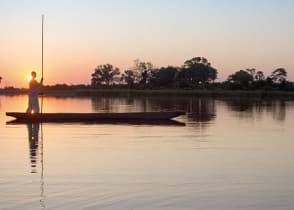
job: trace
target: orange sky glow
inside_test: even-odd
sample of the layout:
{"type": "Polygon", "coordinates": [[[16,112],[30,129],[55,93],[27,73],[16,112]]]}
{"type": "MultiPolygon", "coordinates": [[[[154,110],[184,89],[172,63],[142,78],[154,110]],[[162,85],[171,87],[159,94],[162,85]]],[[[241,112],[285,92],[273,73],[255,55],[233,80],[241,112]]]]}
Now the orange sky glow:
{"type": "Polygon", "coordinates": [[[60,84],[90,84],[92,72],[97,65],[109,63],[119,68],[123,71],[133,66],[134,59],[151,62],[157,67],[172,65],[181,66],[186,60],[198,56],[206,57],[218,71],[218,81],[224,81],[231,74],[241,69],[252,68],[263,71],[267,77],[275,68],[284,67],[287,71],[289,80],[294,80],[294,61],[291,57],[294,53],[294,14],[291,9],[294,5],[291,1],[248,1],[217,0],[199,1],[184,0],[160,1],[151,0],[140,4],[133,0],[119,1],[112,0],[107,2],[78,0],[73,2],[68,0],[56,1],[27,1],[13,0],[0,3],[0,26],[1,30],[0,41],[0,75],[3,79],[0,86],[27,87],[27,79],[31,71],[36,71],[40,80],[41,74],[41,14],[45,14],[44,45],[44,83],[49,85],[60,84]]]}

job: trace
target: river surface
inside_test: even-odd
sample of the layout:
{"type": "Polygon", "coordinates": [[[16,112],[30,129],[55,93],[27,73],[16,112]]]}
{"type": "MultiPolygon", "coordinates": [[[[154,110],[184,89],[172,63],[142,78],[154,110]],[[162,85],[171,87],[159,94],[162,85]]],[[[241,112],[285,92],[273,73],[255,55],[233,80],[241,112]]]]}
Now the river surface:
{"type": "Polygon", "coordinates": [[[43,108],[44,112],[109,112],[164,111],[182,110],[188,113],[175,119],[183,124],[168,125],[162,124],[157,125],[104,123],[28,124],[6,124],[13,119],[5,116],[5,111],[25,111],[27,102],[26,96],[0,96],[0,209],[129,209],[153,209],[183,210],[187,209],[220,210],[294,210],[294,101],[268,99],[232,98],[212,98],[184,96],[110,96],[102,95],[97,97],[69,98],[44,97],[43,108]]]}

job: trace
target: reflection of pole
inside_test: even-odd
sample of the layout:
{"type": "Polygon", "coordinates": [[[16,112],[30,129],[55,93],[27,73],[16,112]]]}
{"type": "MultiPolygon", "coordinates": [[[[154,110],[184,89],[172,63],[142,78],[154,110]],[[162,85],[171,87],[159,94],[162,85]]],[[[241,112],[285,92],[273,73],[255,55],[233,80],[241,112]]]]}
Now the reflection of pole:
{"type": "Polygon", "coordinates": [[[41,155],[41,171],[40,188],[41,192],[40,197],[40,204],[43,209],[45,209],[45,203],[44,186],[44,169],[43,154],[44,156],[43,149],[43,127],[41,122],[41,153],[40,151],[41,155]]]}

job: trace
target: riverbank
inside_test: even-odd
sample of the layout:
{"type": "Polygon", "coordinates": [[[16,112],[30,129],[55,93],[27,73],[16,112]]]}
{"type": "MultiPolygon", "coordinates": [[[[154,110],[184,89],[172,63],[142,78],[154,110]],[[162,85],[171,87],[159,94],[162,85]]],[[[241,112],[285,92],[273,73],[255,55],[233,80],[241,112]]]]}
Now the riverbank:
{"type": "MultiPolygon", "coordinates": [[[[277,91],[251,90],[194,90],[172,89],[153,89],[155,90],[149,89],[142,90],[126,89],[67,89],[63,90],[44,90],[44,96],[63,97],[83,97],[94,96],[103,94],[124,95],[180,95],[203,96],[218,96],[222,97],[222,96],[255,97],[281,97],[294,98],[294,92],[281,91],[277,91]]],[[[0,95],[14,96],[27,94],[27,89],[0,89],[0,95]]]]}

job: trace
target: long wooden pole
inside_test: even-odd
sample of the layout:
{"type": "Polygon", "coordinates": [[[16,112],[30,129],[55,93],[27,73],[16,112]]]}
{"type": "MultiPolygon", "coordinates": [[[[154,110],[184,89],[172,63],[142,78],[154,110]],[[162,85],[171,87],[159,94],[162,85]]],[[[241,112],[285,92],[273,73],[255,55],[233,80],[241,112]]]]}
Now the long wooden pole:
{"type": "Polygon", "coordinates": [[[43,31],[44,27],[44,15],[42,15],[42,79],[43,77],[44,70],[43,68],[43,64],[44,52],[43,54],[44,43],[43,38],[44,40],[44,29],[43,31]]]}
{"type": "MultiPolygon", "coordinates": [[[[41,63],[42,77],[41,77],[43,80],[44,76],[44,67],[43,69],[44,65],[44,15],[42,15],[42,61],[41,63]]],[[[41,113],[43,113],[43,95],[42,93],[41,102],[41,113]]]]}

